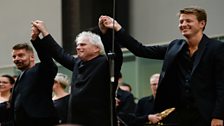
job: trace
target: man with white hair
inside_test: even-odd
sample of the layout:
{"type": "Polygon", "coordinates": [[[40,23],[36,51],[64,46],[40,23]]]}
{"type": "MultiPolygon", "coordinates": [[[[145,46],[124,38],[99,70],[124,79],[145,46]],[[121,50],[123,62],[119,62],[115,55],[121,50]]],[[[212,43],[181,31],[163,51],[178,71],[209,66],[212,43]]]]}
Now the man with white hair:
{"type": "Polygon", "coordinates": [[[142,124],[138,124],[139,126],[142,125],[147,122],[156,123],[160,121],[161,119],[161,117],[156,114],[155,113],[153,109],[154,101],[156,94],[156,92],[159,80],[160,74],[158,73],[153,74],[150,78],[150,87],[152,94],[152,95],[144,97],[140,99],[139,99],[136,109],[135,113],[138,118],[139,116],[139,123],[141,122],[142,124]]]}
{"type": "MultiPolygon", "coordinates": [[[[43,36],[42,40],[37,43],[45,47],[53,58],[65,67],[73,72],[71,86],[71,92],[69,102],[69,106],[68,123],[73,124],[78,124],[88,126],[110,126],[111,115],[110,110],[111,110],[110,91],[110,75],[108,57],[105,55],[104,46],[101,40],[100,36],[89,31],[85,31],[79,34],[76,38],[76,44],[77,58],[65,52],[55,41],[52,37],[47,30],[45,25],[43,21],[36,20],[32,23],[33,25],[32,29],[37,33],[34,37],[38,38],[39,33],[41,32],[43,36]]],[[[120,72],[122,61],[122,53],[119,47],[114,50],[116,55],[114,58],[116,64],[115,69],[115,83],[119,79],[116,73],[120,72]]],[[[103,42],[109,42],[104,36],[103,42]]],[[[107,49],[106,52],[110,52],[107,49]]]]}

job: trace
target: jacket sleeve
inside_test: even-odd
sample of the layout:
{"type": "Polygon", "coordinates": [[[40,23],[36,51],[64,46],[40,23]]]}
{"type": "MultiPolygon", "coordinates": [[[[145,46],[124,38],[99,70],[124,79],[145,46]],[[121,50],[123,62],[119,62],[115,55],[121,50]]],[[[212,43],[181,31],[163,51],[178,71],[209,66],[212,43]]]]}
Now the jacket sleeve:
{"type": "Polygon", "coordinates": [[[215,105],[212,115],[213,118],[221,119],[224,120],[224,57],[223,59],[224,55],[224,43],[221,43],[219,47],[216,49],[214,57],[215,62],[214,62],[215,64],[213,65],[215,70],[215,76],[214,74],[215,79],[214,81],[215,85],[216,99],[215,105]]]}
{"type": "Polygon", "coordinates": [[[69,54],[70,53],[65,52],[65,51],[62,47],[57,44],[57,43],[50,34],[46,36],[41,40],[40,44],[44,46],[48,54],[49,52],[50,56],[54,58],[55,60],[68,69],[72,71],[74,66],[74,63],[76,59],[74,56],[69,54]]]}
{"type": "Polygon", "coordinates": [[[163,60],[167,49],[168,45],[165,44],[163,45],[146,46],[141,43],[131,36],[122,28],[120,31],[116,32],[116,37],[119,41],[120,44],[125,47],[133,53],[134,55],[145,58],[158,59],[163,60]]]}
{"type": "Polygon", "coordinates": [[[40,62],[41,66],[46,67],[44,68],[49,69],[53,67],[56,67],[56,65],[51,57],[47,51],[46,47],[40,44],[41,40],[42,39],[38,38],[34,41],[32,39],[31,42],[37,53],[38,57],[40,60],[40,62]]]}
{"type": "Polygon", "coordinates": [[[95,28],[91,28],[90,31],[92,31],[92,32],[97,34],[100,35],[101,38],[104,46],[107,57],[111,59],[112,58],[113,58],[114,62],[114,70],[115,82],[117,82],[120,74],[121,68],[123,61],[123,54],[121,48],[119,44],[119,40],[115,37],[114,42],[113,41],[112,30],[110,30],[105,34],[104,34],[100,31],[99,27],[93,27],[95,28]],[[107,55],[110,54],[111,54],[112,52],[112,57],[110,57],[111,55],[107,55]],[[113,54],[114,52],[114,56],[113,54]]]}

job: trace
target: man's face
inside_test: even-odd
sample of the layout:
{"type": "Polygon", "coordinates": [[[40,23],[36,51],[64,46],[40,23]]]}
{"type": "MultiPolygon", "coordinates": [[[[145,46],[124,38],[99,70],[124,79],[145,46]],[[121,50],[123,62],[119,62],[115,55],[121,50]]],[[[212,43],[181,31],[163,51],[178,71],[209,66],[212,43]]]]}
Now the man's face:
{"type": "Polygon", "coordinates": [[[95,45],[94,45],[87,40],[83,40],[85,41],[79,42],[77,44],[77,48],[76,46],[77,54],[78,56],[81,60],[86,61],[90,60],[98,55],[99,55],[99,53],[100,49],[95,45]]]}
{"type": "Polygon", "coordinates": [[[27,51],[24,49],[17,49],[19,50],[14,50],[12,51],[12,55],[13,61],[18,69],[22,70],[22,71],[27,69],[31,67],[31,66],[34,62],[34,54],[32,52],[28,51],[27,51]]]}
{"type": "Polygon", "coordinates": [[[153,79],[150,81],[150,85],[153,96],[157,95],[156,94],[156,92],[158,85],[159,79],[153,79]]]}
{"type": "Polygon", "coordinates": [[[119,89],[129,92],[131,92],[131,89],[127,86],[122,85],[118,87],[121,88],[119,89]]]}
{"type": "Polygon", "coordinates": [[[179,21],[179,29],[181,33],[184,37],[189,38],[194,36],[198,34],[198,33],[202,33],[203,31],[204,26],[205,28],[205,23],[204,19],[203,21],[198,21],[196,16],[193,14],[180,14],[179,21]]]}

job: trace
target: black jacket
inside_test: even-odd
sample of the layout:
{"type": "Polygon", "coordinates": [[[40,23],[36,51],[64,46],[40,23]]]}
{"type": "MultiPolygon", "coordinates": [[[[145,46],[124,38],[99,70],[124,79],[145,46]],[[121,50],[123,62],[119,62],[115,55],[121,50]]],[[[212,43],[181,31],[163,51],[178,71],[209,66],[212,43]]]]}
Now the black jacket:
{"type": "MultiPolygon", "coordinates": [[[[111,111],[110,104],[110,81],[109,62],[107,57],[103,55],[99,55],[99,56],[89,61],[85,62],[81,61],[77,56],[77,58],[65,52],[55,41],[49,34],[48,36],[44,37],[42,45],[45,45],[49,50],[49,52],[54,59],[65,67],[73,72],[72,76],[71,91],[69,105],[69,110],[68,123],[85,125],[86,126],[90,126],[94,125],[101,126],[105,126],[110,125],[110,109],[111,111]]],[[[116,74],[120,72],[122,61],[122,54],[119,46],[115,52],[116,53],[115,60],[116,64],[115,69],[115,78],[116,74]]],[[[104,43],[109,41],[103,38],[107,39],[107,36],[102,37],[104,43]]],[[[108,50],[105,51],[108,52],[108,50]]],[[[114,91],[113,94],[114,96],[114,91]]]]}
{"type": "Polygon", "coordinates": [[[14,115],[15,114],[22,109],[25,111],[30,118],[55,118],[56,116],[56,112],[52,99],[52,87],[54,83],[54,78],[57,73],[57,67],[52,58],[44,52],[44,50],[42,46],[37,44],[36,42],[32,42],[33,45],[36,50],[37,53],[40,60],[40,63],[35,64],[32,68],[25,70],[22,75],[19,76],[17,80],[13,89],[12,97],[11,102],[11,106],[13,110],[14,115]]]}
{"type": "MultiPolygon", "coordinates": [[[[214,40],[210,39],[204,34],[200,42],[197,55],[196,54],[195,60],[191,74],[191,87],[194,99],[201,115],[208,121],[211,121],[211,117],[212,118],[224,119],[224,57],[224,43],[214,40]]],[[[130,36],[122,29],[117,33],[117,37],[121,40],[122,44],[126,47],[133,53],[137,56],[154,59],[159,59],[164,60],[163,63],[159,84],[155,101],[155,111],[160,112],[166,109],[171,107],[175,107],[179,105],[179,87],[177,83],[175,83],[175,74],[173,70],[175,67],[174,62],[178,62],[176,58],[186,41],[181,39],[177,39],[166,45],[145,46],[140,43],[136,40],[130,36]]]]}

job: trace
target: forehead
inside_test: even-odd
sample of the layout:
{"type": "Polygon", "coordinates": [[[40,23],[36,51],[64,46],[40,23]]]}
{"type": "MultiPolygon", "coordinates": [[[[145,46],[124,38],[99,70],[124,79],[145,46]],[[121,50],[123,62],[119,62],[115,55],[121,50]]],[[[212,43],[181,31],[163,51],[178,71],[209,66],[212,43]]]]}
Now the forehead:
{"type": "Polygon", "coordinates": [[[160,79],[152,79],[150,83],[151,84],[155,84],[156,83],[157,84],[159,80],[160,79]]]}
{"type": "Polygon", "coordinates": [[[98,46],[96,45],[88,40],[89,39],[84,39],[84,40],[77,42],[76,45],[83,45],[94,46],[98,46]]]}
{"type": "Polygon", "coordinates": [[[15,49],[17,50],[13,50],[12,53],[15,54],[26,53],[30,53],[32,52],[25,50],[27,49],[15,49]]]}
{"type": "Polygon", "coordinates": [[[191,13],[189,14],[180,14],[179,19],[179,20],[188,19],[197,19],[196,15],[195,15],[191,13]]]}
{"type": "Polygon", "coordinates": [[[90,38],[82,38],[84,39],[79,39],[79,42],[78,40],[76,44],[87,44],[91,43],[89,39],[90,38]]]}
{"type": "Polygon", "coordinates": [[[1,75],[0,80],[5,80],[3,81],[10,80],[6,77],[2,77],[1,75]]]}

